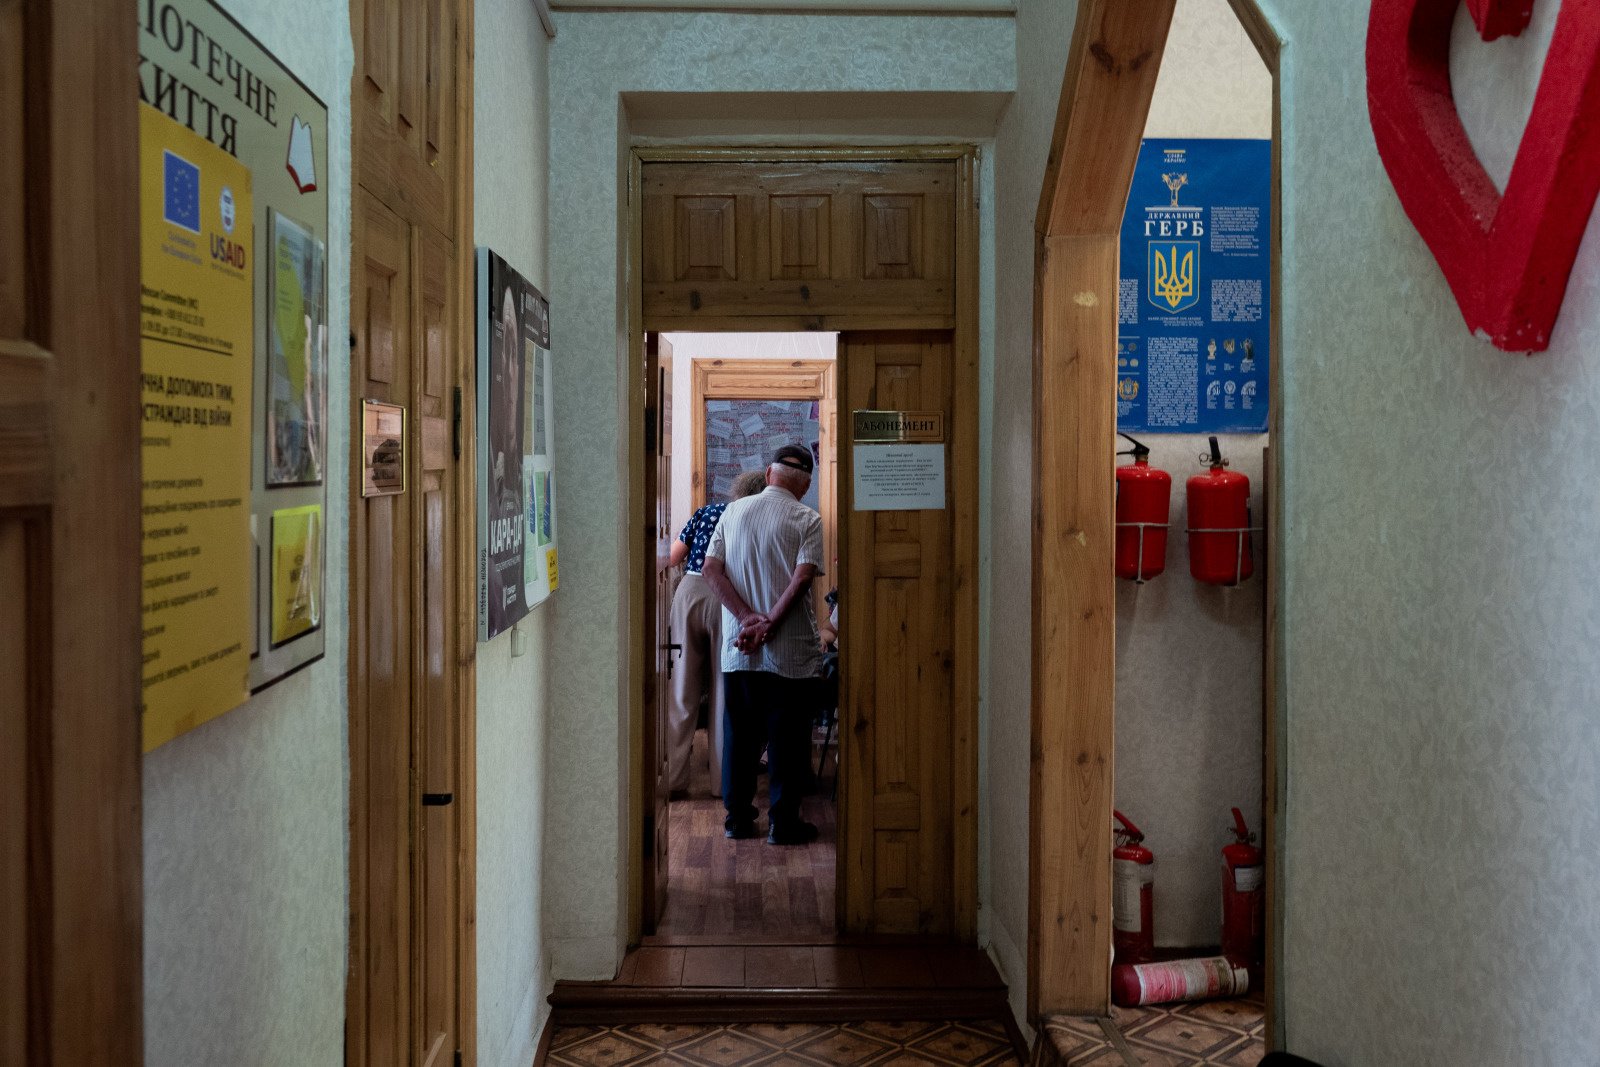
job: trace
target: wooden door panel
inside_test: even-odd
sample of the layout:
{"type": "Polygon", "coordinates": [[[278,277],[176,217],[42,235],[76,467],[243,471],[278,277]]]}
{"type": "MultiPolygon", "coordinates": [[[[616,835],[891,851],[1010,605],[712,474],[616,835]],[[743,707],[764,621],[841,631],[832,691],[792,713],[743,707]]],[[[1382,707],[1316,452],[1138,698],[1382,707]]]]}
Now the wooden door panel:
{"type": "Polygon", "coordinates": [[[137,64],[135,20],[82,0],[0,3],[0,808],[7,823],[0,835],[0,1064],[140,1064],[143,1051],[140,852],[140,417],[137,64]]]}
{"type": "MultiPolygon", "coordinates": [[[[852,932],[950,934],[954,927],[954,823],[952,783],[955,771],[954,613],[951,487],[948,477],[944,510],[879,512],[842,511],[847,545],[841,626],[845,699],[842,730],[847,738],[844,813],[851,865],[846,891],[847,928],[852,932]]],[[[861,334],[843,334],[839,351],[845,391],[844,426],[858,409],[935,410],[951,415],[952,344],[949,334],[861,334]]],[[[852,441],[840,443],[842,469],[849,472],[852,441]]],[[[853,509],[851,491],[841,497],[853,509]]]]}
{"type": "Polygon", "coordinates": [[[954,243],[955,165],[949,161],[827,162],[803,166],[751,162],[648,163],[643,166],[643,293],[645,316],[662,325],[694,329],[694,323],[739,317],[843,315],[922,318],[942,326],[954,322],[954,243]]]}
{"type": "Polygon", "coordinates": [[[358,109],[354,146],[360,185],[409,219],[425,220],[448,237],[454,237],[454,153],[452,149],[456,33],[455,4],[437,0],[352,0],[352,23],[364,28],[357,38],[355,105],[358,109]]]}
{"type": "Polygon", "coordinates": [[[670,606],[673,593],[673,577],[669,557],[672,540],[670,454],[666,444],[667,414],[670,410],[672,345],[657,334],[648,334],[643,359],[646,421],[645,490],[651,509],[645,531],[643,588],[645,593],[642,661],[645,673],[643,748],[644,814],[644,855],[649,856],[642,884],[644,933],[651,933],[665,912],[669,883],[668,852],[669,759],[667,722],[670,710],[671,643],[670,606]]]}
{"type": "Polygon", "coordinates": [[[457,472],[449,446],[446,395],[453,387],[446,374],[456,363],[446,358],[447,339],[457,336],[450,266],[454,252],[451,244],[429,230],[418,234],[418,298],[423,379],[415,393],[422,447],[417,450],[417,468],[422,602],[416,671],[419,705],[412,745],[418,755],[417,792],[411,799],[418,824],[416,910],[420,947],[420,1064],[439,1063],[456,1048],[456,1005],[458,974],[455,927],[457,842],[455,693],[456,579],[453,563],[457,555],[453,514],[457,472]]]}
{"type": "MultiPolygon", "coordinates": [[[[409,540],[413,487],[403,494],[353,499],[358,596],[352,599],[359,709],[350,741],[363,772],[365,791],[353,808],[356,877],[352,882],[363,894],[353,910],[351,963],[353,988],[364,992],[363,1019],[368,1042],[363,1063],[404,1063],[411,1007],[407,965],[411,953],[410,886],[411,783],[409,773],[412,681],[410,659],[412,615],[409,540]]],[[[355,440],[361,440],[361,401],[369,399],[409,406],[412,312],[410,231],[405,222],[372,195],[360,190],[356,196],[355,245],[361,257],[356,265],[354,323],[355,440]]],[[[352,485],[363,482],[358,469],[352,485]]]]}

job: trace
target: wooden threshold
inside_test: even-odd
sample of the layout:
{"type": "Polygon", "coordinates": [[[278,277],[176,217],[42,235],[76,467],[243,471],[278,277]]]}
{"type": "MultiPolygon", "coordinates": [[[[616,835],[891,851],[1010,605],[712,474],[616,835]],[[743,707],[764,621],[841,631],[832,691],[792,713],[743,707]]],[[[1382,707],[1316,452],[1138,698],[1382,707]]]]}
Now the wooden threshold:
{"type": "Polygon", "coordinates": [[[1006,986],[987,955],[974,947],[886,941],[881,938],[840,939],[826,944],[787,944],[776,938],[761,944],[685,944],[686,938],[651,939],[626,955],[616,979],[606,982],[558,982],[550,998],[553,1025],[613,1025],[623,1022],[718,1023],[788,1020],[818,1021],[995,1019],[1003,1022],[1021,1056],[1026,1051],[1009,1006],[1006,986]]]}

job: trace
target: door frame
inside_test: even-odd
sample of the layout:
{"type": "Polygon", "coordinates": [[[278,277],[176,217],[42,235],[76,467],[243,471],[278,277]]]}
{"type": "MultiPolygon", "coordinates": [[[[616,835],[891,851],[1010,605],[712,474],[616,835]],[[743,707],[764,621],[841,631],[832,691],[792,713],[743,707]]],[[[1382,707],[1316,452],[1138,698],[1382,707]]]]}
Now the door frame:
{"type": "MultiPolygon", "coordinates": [[[[1115,595],[1112,575],[1115,365],[1108,359],[1079,359],[1080,352],[1112,352],[1117,331],[1116,299],[1121,220],[1176,0],[1130,5],[1117,0],[1082,0],[1079,5],[1036,220],[1034,419],[1035,457],[1033,563],[1028,981],[1028,1015],[1110,1013],[1111,912],[1110,830],[1114,800],[1115,595]]],[[[1263,794],[1267,897],[1266,998],[1268,1048],[1282,1047],[1284,754],[1286,713],[1283,593],[1283,301],[1280,284],[1269,324],[1277,370],[1271,375],[1269,429],[1272,457],[1266,472],[1267,593],[1263,693],[1263,794]]],[[[1273,77],[1271,270],[1275,285],[1282,280],[1282,66],[1287,47],[1255,0],[1228,0],[1273,77]]]]}
{"type": "MultiPolygon", "coordinates": [[[[476,687],[477,613],[468,606],[477,604],[477,531],[476,320],[474,204],[474,116],[470,101],[474,77],[473,33],[475,0],[442,0],[455,11],[454,68],[458,97],[464,87],[469,104],[453,112],[456,194],[454,221],[458,269],[453,281],[457,326],[454,345],[461,392],[460,412],[454,414],[459,449],[457,506],[452,517],[458,533],[454,563],[457,611],[455,794],[452,804],[457,814],[456,887],[456,1030],[462,1064],[477,1063],[476,840],[476,687]]],[[[354,743],[365,702],[358,670],[360,628],[356,626],[357,583],[364,571],[358,527],[352,516],[348,531],[347,648],[348,786],[350,947],[347,970],[345,1040],[346,1056],[369,1047],[366,1017],[355,1008],[366,1001],[366,971],[357,964],[356,931],[366,925],[355,912],[363,895],[364,864],[356,861],[367,851],[366,819],[357,817],[357,807],[369,786],[366,759],[354,743]]],[[[350,483],[348,503],[352,513],[360,505],[363,476],[359,443],[363,437],[361,394],[353,360],[349,368],[350,483]]],[[[351,144],[357,149],[350,172],[351,233],[350,270],[357,271],[362,251],[354,240],[361,195],[359,137],[362,106],[351,104],[351,144]]],[[[362,28],[354,23],[357,7],[349,6],[352,39],[359,40],[362,28]]],[[[408,447],[420,447],[420,441],[412,435],[408,447]]],[[[363,72],[352,69],[353,81],[363,72]]]]}
{"type": "Polygon", "coordinates": [[[71,0],[10,5],[0,20],[0,129],[7,152],[0,171],[0,489],[0,570],[26,573],[0,610],[0,738],[6,827],[0,864],[0,1062],[141,1064],[144,1051],[141,790],[141,596],[139,140],[136,25],[126,9],[71,0]]]}
{"type": "MultiPolygon", "coordinates": [[[[978,691],[980,646],[978,634],[979,374],[978,148],[970,144],[919,144],[895,146],[635,146],[629,151],[626,189],[629,216],[620,251],[628,272],[625,312],[630,356],[624,385],[627,472],[626,529],[631,532],[653,527],[643,494],[646,420],[642,363],[630,354],[642,352],[646,332],[784,332],[951,328],[954,354],[951,469],[970,489],[955,494],[953,547],[956,561],[955,684],[955,779],[953,791],[955,938],[966,943],[976,941],[978,896],[978,691]],[[875,162],[943,159],[955,163],[955,320],[931,325],[926,315],[731,316],[686,322],[674,318],[646,319],[643,309],[643,221],[642,166],[647,162],[771,162],[776,163],[875,162]]],[[[652,622],[645,583],[644,541],[631,533],[626,539],[628,590],[628,692],[627,825],[622,847],[628,868],[627,943],[637,945],[644,927],[643,884],[647,863],[640,839],[652,797],[642,759],[648,662],[643,657],[647,626],[652,622]]],[[[844,916],[851,843],[841,821],[836,914],[844,916]]],[[[841,761],[850,739],[840,735],[841,761]]]]}

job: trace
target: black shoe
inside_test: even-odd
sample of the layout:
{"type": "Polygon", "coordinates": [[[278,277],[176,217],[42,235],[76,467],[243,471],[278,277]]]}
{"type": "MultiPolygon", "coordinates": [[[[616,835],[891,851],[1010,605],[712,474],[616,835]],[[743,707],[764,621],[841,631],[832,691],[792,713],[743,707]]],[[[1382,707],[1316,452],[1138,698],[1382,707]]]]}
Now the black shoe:
{"type": "Polygon", "coordinates": [[[738,840],[754,838],[759,835],[755,822],[745,821],[726,827],[724,832],[726,838],[738,840]]]}
{"type": "Polygon", "coordinates": [[[817,840],[820,832],[815,825],[802,820],[780,825],[771,825],[766,842],[773,845],[805,845],[817,840]]]}

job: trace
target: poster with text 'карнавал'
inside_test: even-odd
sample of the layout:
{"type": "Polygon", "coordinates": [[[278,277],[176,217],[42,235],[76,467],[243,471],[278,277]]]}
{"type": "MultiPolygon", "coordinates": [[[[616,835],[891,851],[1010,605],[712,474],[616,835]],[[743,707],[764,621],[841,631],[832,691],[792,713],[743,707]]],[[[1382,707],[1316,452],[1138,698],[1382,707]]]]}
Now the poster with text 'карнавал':
{"type": "Polygon", "coordinates": [[[526,278],[490,249],[477,249],[477,299],[476,320],[478,379],[479,640],[487,641],[506,631],[551,594],[557,583],[555,483],[551,450],[553,439],[549,315],[548,301],[526,278]]]}
{"type": "Polygon", "coordinates": [[[1118,429],[1129,432],[1252,433],[1267,430],[1270,364],[1271,282],[1271,141],[1246,139],[1151,139],[1142,144],[1123,221],[1118,309],[1117,380],[1118,429]]]}

